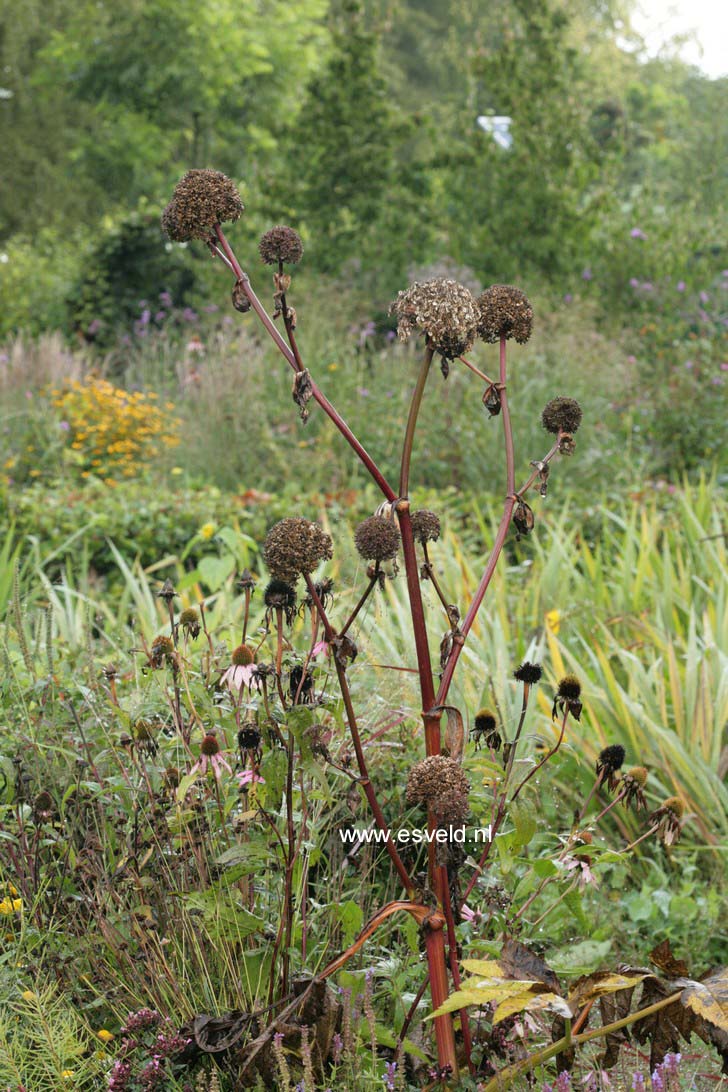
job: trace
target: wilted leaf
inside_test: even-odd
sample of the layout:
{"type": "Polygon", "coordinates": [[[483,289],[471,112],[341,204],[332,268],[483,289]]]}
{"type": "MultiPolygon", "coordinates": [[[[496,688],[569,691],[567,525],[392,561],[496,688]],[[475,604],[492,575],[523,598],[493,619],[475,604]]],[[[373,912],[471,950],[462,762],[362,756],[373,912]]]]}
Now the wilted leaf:
{"type": "Polygon", "coordinates": [[[512,939],[505,942],[498,961],[507,977],[515,979],[521,979],[532,980],[544,983],[552,992],[561,994],[561,988],[558,978],[545,962],[533,953],[522,943],[512,939]]]}
{"type": "Polygon", "coordinates": [[[605,971],[581,977],[571,989],[568,999],[574,1013],[585,1004],[592,999],[635,987],[637,983],[645,978],[645,974],[633,975],[627,975],[605,971]]]}
{"type": "MultiPolygon", "coordinates": [[[[678,997],[672,1004],[634,1023],[633,1032],[636,1039],[640,1044],[650,1041],[651,1045],[650,1064],[651,1071],[662,1062],[666,1054],[679,1051],[681,1037],[688,1042],[696,1019],[693,1013],[682,1005],[678,997]]],[[[640,1009],[645,1008],[665,999],[675,992],[674,984],[654,977],[645,978],[639,1005],[640,1009]]]]}
{"type": "Polygon", "coordinates": [[[503,977],[503,970],[501,966],[498,962],[491,960],[465,959],[462,962],[463,968],[471,974],[478,975],[485,978],[500,979],[503,977]]]}
{"type": "MultiPolygon", "coordinates": [[[[600,997],[599,1004],[602,1024],[606,1025],[617,1022],[629,1014],[634,993],[634,988],[613,994],[600,997]]],[[[618,1062],[620,1046],[629,1041],[629,1028],[625,1027],[607,1035],[605,1039],[605,1051],[600,1061],[600,1066],[605,1069],[610,1069],[618,1062]]]]}
{"type": "Polygon", "coordinates": [[[555,1012],[566,1018],[571,1018],[571,1011],[565,1000],[556,994],[548,992],[544,993],[536,993],[528,990],[517,994],[499,1003],[493,1017],[493,1025],[498,1023],[519,1012],[526,1011],[531,1013],[548,1012],[555,1012]]]}
{"type": "Polygon", "coordinates": [[[684,991],[681,997],[681,1003],[691,1009],[706,1021],[728,1034],[728,968],[724,968],[720,971],[701,981],[691,981],[684,991]]]}
{"type": "Polygon", "coordinates": [[[650,952],[650,960],[669,978],[689,977],[689,969],[687,965],[684,961],[675,959],[672,953],[669,940],[665,939],[650,952]]]}

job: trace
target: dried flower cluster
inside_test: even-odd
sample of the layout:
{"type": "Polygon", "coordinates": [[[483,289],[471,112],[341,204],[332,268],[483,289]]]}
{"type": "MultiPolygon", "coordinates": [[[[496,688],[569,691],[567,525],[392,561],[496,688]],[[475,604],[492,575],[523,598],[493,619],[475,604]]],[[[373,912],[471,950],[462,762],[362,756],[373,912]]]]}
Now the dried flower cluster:
{"type": "Polygon", "coordinates": [[[409,772],[406,791],[406,800],[409,805],[421,805],[432,809],[442,824],[459,825],[464,823],[469,813],[468,796],[470,785],[459,763],[451,759],[439,755],[428,757],[416,763],[409,772]]]}
{"type": "Polygon", "coordinates": [[[302,573],[308,574],[323,560],[332,559],[333,549],[331,537],[316,523],[301,517],[289,517],[278,522],[268,533],[264,547],[264,560],[272,576],[289,584],[294,584],[302,573]]]}
{"type": "Polygon", "coordinates": [[[232,181],[222,172],[206,169],[188,171],[176,185],[172,198],[162,214],[162,228],[173,241],[186,241],[196,238],[207,240],[217,224],[229,221],[236,221],[245,209],[237,189],[232,181]]]}
{"type": "Polygon", "coordinates": [[[483,340],[489,343],[497,342],[502,338],[513,339],[522,344],[528,341],[531,335],[533,320],[533,309],[526,295],[518,288],[508,285],[493,285],[484,291],[477,301],[480,313],[478,325],[478,333],[483,340]]]}
{"type": "Polygon", "coordinates": [[[435,541],[439,538],[441,531],[441,526],[439,517],[433,511],[426,509],[421,509],[412,513],[411,518],[412,528],[414,539],[424,545],[429,541],[435,541]]]}
{"type": "Polygon", "coordinates": [[[549,401],[542,412],[541,420],[544,429],[553,434],[565,433],[574,434],[578,429],[582,419],[582,408],[575,399],[560,396],[549,401]]]}
{"type": "Polygon", "coordinates": [[[264,263],[270,265],[276,265],[280,262],[291,264],[298,264],[303,254],[303,245],[300,237],[294,229],[284,225],[279,225],[270,229],[263,234],[259,243],[259,254],[264,263]]]}
{"type": "Polygon", "coordinates": [[[476,335],[479,315],[476,301],[469,290],[452,279],[437,279],[425,282],[415,282],[407,290],[400,292],[390,308],[390,314],[396,315],[398,322],[398,333],[400,340],[407,341],[414,330],[418,329],[424,332],[435,350],[447,360],[454,359],[467,351],[472,345],[476,335]]]}
{"type": "Polygon", "coordinates": [[[355,545],[362,559],[382,562],[396,557],[400,544],[400,537],[398,527],[390,520],[383,516],[374,515],[364,520],[357,528],[355,534],[355,545]]]}

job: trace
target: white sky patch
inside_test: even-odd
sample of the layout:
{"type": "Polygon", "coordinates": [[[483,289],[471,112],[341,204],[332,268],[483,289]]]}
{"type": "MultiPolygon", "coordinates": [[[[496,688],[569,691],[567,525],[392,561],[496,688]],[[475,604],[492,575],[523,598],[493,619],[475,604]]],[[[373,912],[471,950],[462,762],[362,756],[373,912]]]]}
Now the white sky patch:
{"type": "Polygon", "coordinates": [[[681,45],[677,50],[678,55],[684,60],[701,68],[705,74],[713,78],[728,76],[728,5],[722,0],[639,0],[633,14],[632,22],[636,30],[645,38],[650,55],[656,55],[675,35],[692,34],[692,40],[681,45]]]}

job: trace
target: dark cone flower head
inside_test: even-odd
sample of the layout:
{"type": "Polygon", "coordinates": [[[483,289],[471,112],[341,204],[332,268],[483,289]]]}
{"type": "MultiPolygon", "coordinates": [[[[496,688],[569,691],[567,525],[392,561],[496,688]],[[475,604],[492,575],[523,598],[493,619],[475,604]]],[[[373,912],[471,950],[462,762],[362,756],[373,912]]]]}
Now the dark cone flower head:
{"type": "Polygon", "coordinates": [[[416,763],[409,772],[406,791],[406,800],[409,805],[419,805],[431,808],[436,814],[442,824],[455,826],[464,824],[469,812],[468,797],[470,785],[459,763],[449,758],[439,755],[429,757],[416,763]]]}
{"type": "Polygon", "coordinates": [[[279,521],[268,533],[263,550],[265,563],[274,578],[293,584],[301,573],[309,574],[323,560],[331,559],[333,555],[333,546],[331,538],[318,524],[301,517],[291,517],[279,521]]]}
{"type": "Polygon", "coordinates": [[[383,516],[374,515],[364,520],[357,528],[355,534],[355,545],[362,559],[382,562],[396,558],[400,545],[400,535],[397,526],[390,520],[383,516]]]}
{"type": "Polygon", "coordinates": [[[558,688],[558,697],[570,700],[578,700],[581,693],[581,685],[577,677],[573,675],[566,675],[559,681],[558,688]]]}
{"type": "Polygon", "coordinates": [[[220,752],[220,748],[219,743],[216,737],[213,733],[207,733],[204,737],[201,744],[201,753],[209,757],[216,755],[220,752]]]}
{"type": "Polygon", "coordinates": [[[514,339],[521,344],[527,342],[531,335],[533,320],[533,310],[527,297],[520,289],[509,285],[493,285],[482,293],[477,301],[480,313],[478,333],[483,340],[489,343],[498,342],[501,338],[514,339]]]}
{"type": "Polygon", "coordinates": [[[301,239],[296,231],[286,225],[279,225],[265,232],[261,238],[259,245],[260,257],[265,264],[276,265],[280,262],[288,264],[298,264],[303,254],[303,247],[301,239]]]}
{"type": "Polygon", "coordinates": [[[681,820],[684,814],[684,805],[681,799],[677,797],[669,797],[663,803],[649,818],[650,824],[657,824],[657,832],[666,847],[669,847],[677,841],[681,832],[681,820]]]}
{"type": "Polygon", "coordinates": [[[526,684],[531,685],[538,683],[542,675],[542,670],[540,665],[524,661],[514,673],[514,678],[526,684]]]}
{"type": "Polygon", "coordinates": [[[543,428],[554,435],[561,433],[573,434],[577,431],[582,419],[582,408],[575,399],[560,396],[549,401],[542,412],[541,420],[543,428]]]}
{"type": "Polygon", "coordinates": [[[497,722],[494,713],[488,709],[480,709],[474,719],[474,726],[471,732],[476,744],[476,750],[480,744],[483,740],[487,746],[499,751],[503,739],[497,729],[497,722]]]}
{"type": "Polygon", "coordinates": [[[241,644],[234,649],[231,657],[233,666],[248,666],[254,663],[255,659],[253,651],[247,644],[241,644]]]}
{"type": "Polygon", "coordinates": [[[439,517],[432,511],[425,509],[421,509],[412,513],[411,520],[414,539],[424,545],[429,541],[435,541],[440,537],[441,527],[439,517]]]}
{"type": "Polygon", "coordinates": [[[425,282],[416,282],[408,289],[399,293],[389,310],[390,315],[396,315],[398,322],[398,335],[401,341],[407,341],[415,330],[423,331],[436,351],[447,360],[454,359],[467,351],[472,345],[476,335],[478,322],[478,310],[476,302],[470,291],[452,279],[440,278],[425,282]]]}
{"type": "Polygon", "coordinates": [[[613,774],[621,768],[624,762],[625,756],[625,748],[618,744],[608,746],[600,752],[596,765],[596,772],[598,777],[601,773],[605,776],[613,774]]]}
{"type": "Polygon", "coordinates": [[[174,241],[186,241],[196,238],[207,240],[218,224],[239,219],[244,207],[237,189],[233,182],[221,172],[209,169],[189,170],[178,183],[169,202],[162,215],[162,226],[167,235],[174,241]]]}
{"type": "Polygon", "coordinates": [[[269,610],[278,609],[283,610],[289,623],[294,618],[296,604],[296,593],[294,587],[286,581],[278,579],[274,579],[269,582],[264,592],[264,603],[269,610]]]}

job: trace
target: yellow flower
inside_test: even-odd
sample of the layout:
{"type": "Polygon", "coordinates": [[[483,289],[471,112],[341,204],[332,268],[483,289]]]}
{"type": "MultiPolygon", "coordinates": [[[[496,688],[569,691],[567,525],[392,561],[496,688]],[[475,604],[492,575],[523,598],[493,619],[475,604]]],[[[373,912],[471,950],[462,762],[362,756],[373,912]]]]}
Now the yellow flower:
{"type": "Polygon", "coordinates": [[[69,1080],[73,1079],[74,1075],[74,1071],[69,1069],[64,1069],[61,1074],[61,1078],[64,1080],[69,1080]]]}
{"type": "Polygon", "coordinates": [[[176,466],[172,468],[171,469],[171,474],[174,475],[179,475],[183,474],[183,468],[176,466]]]}
{"type": "Polygon", "coordinates": [[[16,897],[18,896],[18,891],[16,887],[10,881],[6,885],[6,889],[11,896],[16,897]]]}
{"type": "Polygon", "coordinates": [[[205,540],[210,540],[215,535],[216,529],[216,524],[211,522],[207,522],[199,529],[199,536],[205,540]]]}
{"type": "Polygon", "coordinates": [[[22,911],[23,902],[21,898],[11,898],[5,897],[0,902],[0,915],[9,916],[14,913],[18,913],[22,911]]]}
{"type": "Polygon", "coordinates": [[[560,613],[557,609],[553,609],[546,612],[545,617],[546,626],[549,631],[555,635],[558,635],[560,628],[560,613]]]}
{"type": "Polygon", "coordinates": [[[21,995],[23,999],[27,1002],[31,1002],[36,1000],[37,996],[32,990],[25,990],[21,995]]]}
{"type": "Polygon", "coordinates": [[[114,1039],[114,1035],[106,1029],[102,1029],[97,1032],[97,1036],[102,1042],[107,1043],[114,1039]]]}

